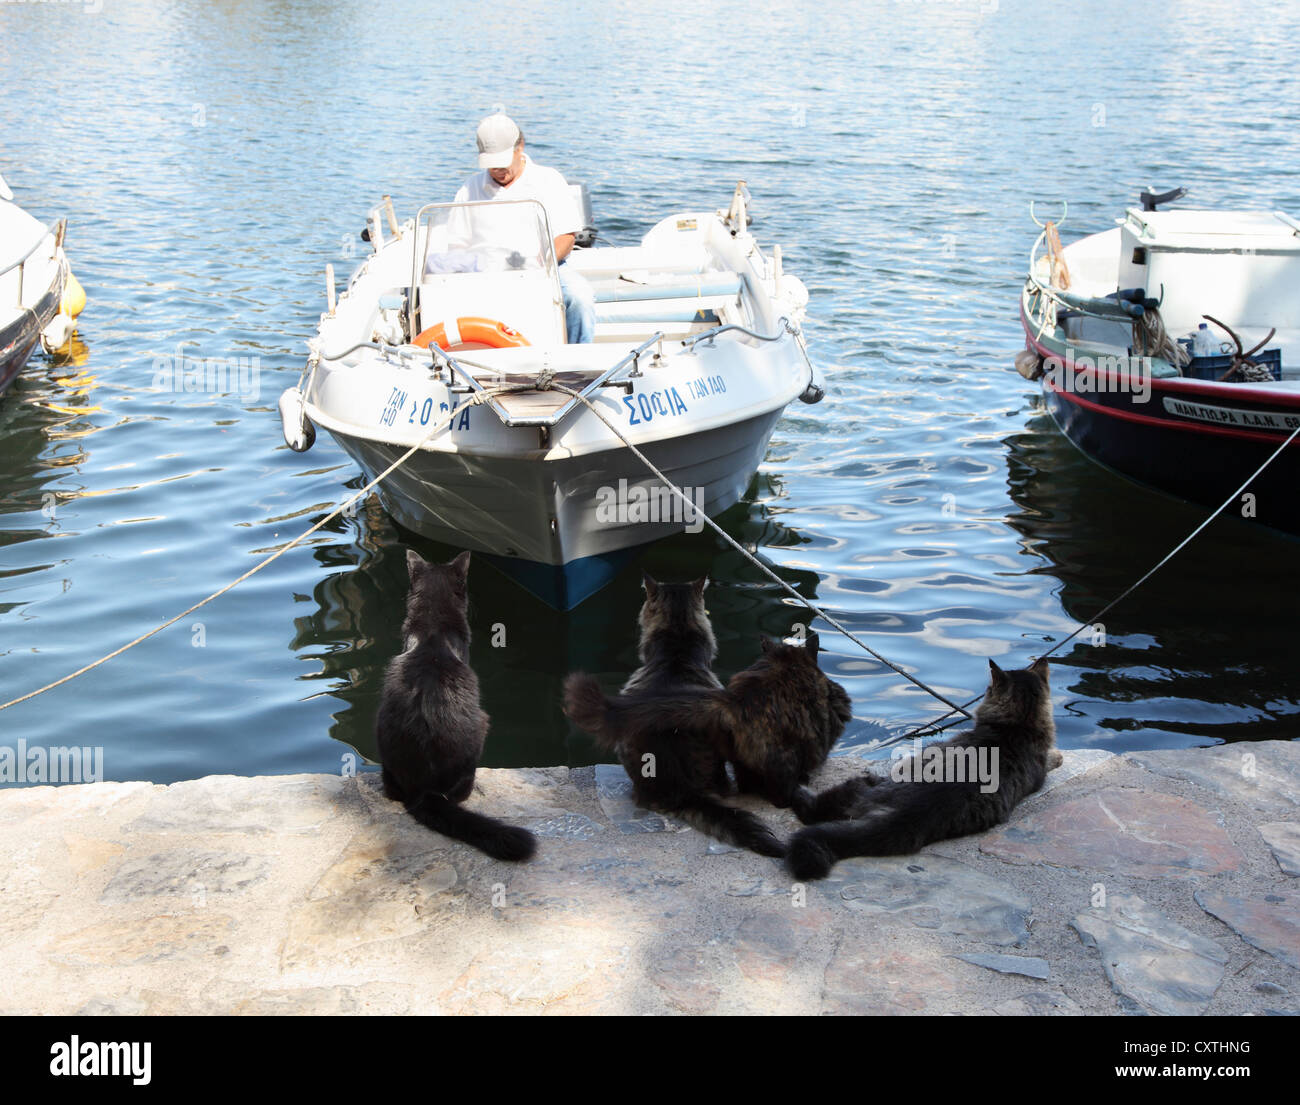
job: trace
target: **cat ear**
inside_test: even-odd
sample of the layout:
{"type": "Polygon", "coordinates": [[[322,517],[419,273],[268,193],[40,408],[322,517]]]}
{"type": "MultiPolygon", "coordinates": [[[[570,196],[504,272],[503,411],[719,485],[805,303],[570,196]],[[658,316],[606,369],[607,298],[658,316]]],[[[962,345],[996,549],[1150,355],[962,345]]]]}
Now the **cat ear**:
{"type": "Polygon", "coordinates": [[[1005,685],[1007,678],[1006,673],[990,658],[988,662],[989,664],[991,676],[991,686],[996,688],[1005,685]]]}
{"type": "Polygon", "coordinates": [[[471,552],[467,549],[449,562],[449,566],[463,579],[467,577],[471,556],[471,552]]]}
{"type": "Polygon", "coordinates": [[[806,633],[804,647],[809,655],[815,656],[819,650],[819,636],[816,631],[809,629],[806,633]]]}
{"type": "Polygon", "coordinates": [[[423,559],[412,549],[408,548],[406,551],[406,561],[410,578],[414,580],[419,570],[425,563],[423,559]]]}
{"type": "Polygon", "coordinates": [[[1039,677],[1045,686],[1049,685],[1049,664],[1046,657],[1039,657],[1028,669],[1039,677]]]}
{"type": "Polygon", "coordinates": [[[658,583],[652,578],[648,572],[643,570],[643,587],[648,598],[652,599],[656,597],[658,589],[658,583]]]}
{"type": "Polygon", "coordinates": [[[702,596],[709,583],[708,575],[692,582],[692,588],[693,592],[697,598],[702,596]]]}
{"type": "Polygon", "coordinates": [[[766,655],[772,652],[775,647],[775,643],[770,638],[764,634],[759,634],[760,647],[762,654],[766,655]]]}

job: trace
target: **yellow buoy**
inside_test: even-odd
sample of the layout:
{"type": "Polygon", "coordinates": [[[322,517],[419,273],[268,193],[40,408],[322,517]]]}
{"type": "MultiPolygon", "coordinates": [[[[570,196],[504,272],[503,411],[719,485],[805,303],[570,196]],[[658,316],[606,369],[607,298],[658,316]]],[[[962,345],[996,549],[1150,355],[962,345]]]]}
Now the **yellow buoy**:
{"type": "Polygon", "coordinates": [[[86,302],[86,292],[69,269],[60,305],[61,312],[75,319],[84,309],[86,302]]]}

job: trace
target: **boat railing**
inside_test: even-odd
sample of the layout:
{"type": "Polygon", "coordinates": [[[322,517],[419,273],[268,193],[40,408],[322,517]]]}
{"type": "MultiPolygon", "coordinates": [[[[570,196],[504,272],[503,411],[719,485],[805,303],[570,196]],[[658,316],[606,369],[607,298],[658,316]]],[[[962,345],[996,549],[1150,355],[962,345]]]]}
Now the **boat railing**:
{"type": "Polygon", "coordinates": [[[47,226],[43,226],[37,240],[19,257],[0,270],[0,277],[5,276],[14,269],[18,268],[18,290],[16,304],[20,309],[23,304],[25,265],[30,258],[46,241],[50,236],[54,236],[56,254],[58,248],[62,243],[66,227],[66,220],[62,218],[47,226]]]}
{"type": "MultiPolygon", "coordinates": [[[[484,400],[491,406],[505,425],[512,427],[553,427],[563,420],[577,405],[601,388],[611,386],[631,387],[631,379],[640,376],[639,359],[650,347],[663,340],[663,332],[657,332],[591,381],[581,391],[555,410],[547,414],[513,415],[494,398],[484,400]],[[616,375],[631,366],[628,380],[615,380],[616,375]]],[[[444,362],[450,373],[460,376],[466,383],[462,386],[451,385],[451,391],[463,394],[485,394],[489,390],[465,365],[473,365],[481,370],[496,371],[488,366],[476,365],[467,361],[463,363],[435,346],[430,346],[435,362],[444,362]]],[[[545,373],[544,369],[539,375],[539,387],[545,373]]]]}
{"type": "MultiPolygon", "coordinates": [[[[434,370],[447,369],[451,378],[450,385],[452,392],[460,394],[485,394],[489,391],[471,369],[499,375],[499,368],[454,357],[433,344],[426,349],[411,345],[399,346],[369,341],[362,341],[340,351],[324,351],[311,344],[311,368],[320,360],[338,362],[361,350],[374,350],[385,360],[394,360],[408,368],[429,367],[431,356],[434,370]],[[463,380],[463,384],[454,383],[457,377],[463,380]]],[[[627,353],[583,388],[579,396],[586,398],[601,388],[611,386],[631,387],[630,380],[641,375],[639,359],[652,346],[665,340],[661,330],[627,353]],[[626,381],[615,380],[615,376],[631,365],[631,371],[626,381]]],[[[548,415],[512,415],[494,399],[486,400],[506,425],[544,427],[556,425],[580,402],[580,398],[572,397],[564,405],[548,415]]],[[[546,370],[538,373],[539,385],[546,370]]]]}
{"type": "Polygon", "coordinates": [[[1064,309],[1104,320],[1130,322],[1141,317],[1145,309],[1141,303],[1128,300],[1078,295],[1044,282],[1037,274],[1039,251],[1044,244],[1048,233],[1046,228],[1037,238],[1031,251],[1027,282],[1031,295],[1038,295],[1038,323],[1045,329],[1054,324],[1045,310],[1041,309],[1044,299],[1052,301],[1064,309]]]}
{"type": "Polygon", "coordinates": [[[712,342],[717,336],[729,331],[738,331],[753,339],[768,342],[777,341],[789,334],[794,334],[793,325],[787,317],[783,317],[777,321],[781,328],[774,334],[764,335],[738,324],[725,324],[681,340],[681,345],[689,350],[693,350],[696,345],[702,342],[712,342]]]}

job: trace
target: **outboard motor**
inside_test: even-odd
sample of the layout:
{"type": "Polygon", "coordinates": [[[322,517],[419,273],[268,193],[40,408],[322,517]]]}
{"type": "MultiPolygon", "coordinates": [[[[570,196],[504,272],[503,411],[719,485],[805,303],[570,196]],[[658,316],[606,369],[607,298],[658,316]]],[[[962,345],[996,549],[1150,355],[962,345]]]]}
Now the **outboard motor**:
{"type": "Polygon", "coordinates": [[[583,223],[583,229],[576,233],[574,244],[576,248],[588,248],[593,245],[597,235],[589,190],[585,183],[575,183],[569,182],[569,186],[579,210],[583,223]]]}
{"type": "Polygon", "coordinates": [[[1143,211],[1154,212],[1161,205],[1173,202],[1187,195],[1187,189],[1183,187],[1178,187],[1163,193],[1153,193],[1149,189],[1142,192],[1139,197],[1143,211]]]}

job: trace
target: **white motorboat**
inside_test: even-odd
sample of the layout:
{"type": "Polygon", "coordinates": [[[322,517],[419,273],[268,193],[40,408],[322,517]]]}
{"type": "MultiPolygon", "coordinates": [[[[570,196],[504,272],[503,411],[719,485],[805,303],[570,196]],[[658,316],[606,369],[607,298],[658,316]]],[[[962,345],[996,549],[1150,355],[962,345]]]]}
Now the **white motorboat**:
{"type": "Polygon", "coordinates": [[[0,267],[0,392],[4,391],[23,366],[39,340],[48,353],[66,345],[71,337],[75,320],[85,303],[84,293],[72,275],[62,246],[67,222],[61,219],[47,227],[13,202],[12,192],[0,177],[0,267]]]}
{"type": "Polygon", "coordinates": [[[823,390],[806,352],[800,328],[809,294],[797,277],[783,273],[779,247],[765,255],[749,232],[748,191],[740,184],[727,211],[675,213],[652,228],[637,246],[574,249],[565,263],[591,283],[597,304],[596,336],[591,344],[567,344],[560,276],[544,208],[534,201],[428,205],[400,226],[388,201],[370,214],[366,235],[374,250],[336,299],[330,271],[326,305],[302,380],[280,398],[286,441],[297,450],[310,447],[316,426],[328,431],[372,479],[457,409],[456,418],[377,488],[381,500],[394,519],[418,534],[504,559],[517,579],[559,609],[569,609],[604,585],[638,546],[703,524],[696,510],[713,517],[740,499],[763,457],[774,426],[791,400],[818,401],[823,390]],[[595,414],[575,398],[555,390],[525,390],[471,405],[471,396],[497,386],[537,383],[542,373],[581,393],[689,497],[695,510],[686,509],[595,414]],[[509,246],[484,246],[475,228],[488,209],[498,240],[503,217],[510,219],[509,246]]]}

